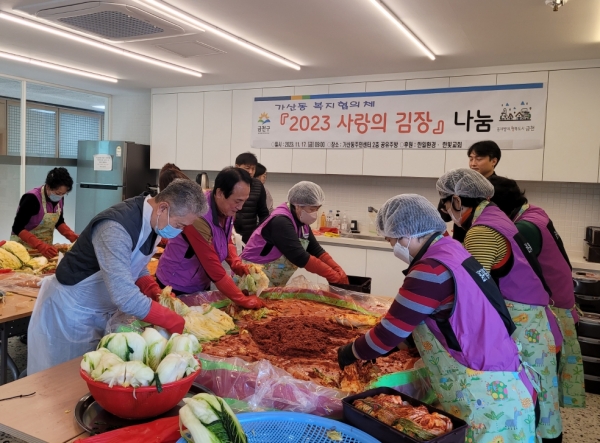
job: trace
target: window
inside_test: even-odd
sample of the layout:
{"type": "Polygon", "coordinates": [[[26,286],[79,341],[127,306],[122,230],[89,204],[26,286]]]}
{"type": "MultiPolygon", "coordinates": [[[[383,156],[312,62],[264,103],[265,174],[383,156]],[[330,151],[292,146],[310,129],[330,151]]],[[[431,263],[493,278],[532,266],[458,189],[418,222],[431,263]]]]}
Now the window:
{"type": "MultiPolygon", "coordinates": [[[[103,114],[99,113],[73,110],[65,108],[53,107],[39,104],[27,103],[26,155],[32,157],[46,157],[77,158],[77,146],[79,140],[102,140],[102,126],[103,114]]],[[[19,102],[7,101],[7,154],[16,156],[20,155],[19,143],[20,129],[20,109],[19,102]]]]}

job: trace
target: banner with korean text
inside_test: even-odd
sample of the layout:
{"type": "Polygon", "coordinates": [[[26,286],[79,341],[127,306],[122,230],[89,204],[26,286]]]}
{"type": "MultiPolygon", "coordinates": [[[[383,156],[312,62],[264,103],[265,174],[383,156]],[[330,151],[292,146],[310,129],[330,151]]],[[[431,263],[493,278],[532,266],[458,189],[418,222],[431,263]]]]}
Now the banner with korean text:
{"type": "Polygon", "coordinates": [[[547,91],[545,83],[520,84],[361,93],[328,94],[255,98],[253,108],[252,147],[260,149],[309,149],[314,148],[337,149],[466,149],[476,141],[495,140],[502,149],[542,149],[544,143],[547,91]]]}

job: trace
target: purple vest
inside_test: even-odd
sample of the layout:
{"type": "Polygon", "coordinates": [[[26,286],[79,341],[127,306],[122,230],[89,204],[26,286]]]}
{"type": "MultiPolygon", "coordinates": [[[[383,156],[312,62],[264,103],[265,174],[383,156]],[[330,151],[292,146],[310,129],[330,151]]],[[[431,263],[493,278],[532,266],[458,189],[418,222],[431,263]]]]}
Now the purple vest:
{"type": "Polygon", "coordinates": [[[575,304],[574,291],[571,267],[561,252],[557,243],[560,238],[557,232],[549,227],[550,223],[550,219],[543,209],[533,205],[529,205],[531,206],[519,217],[514,221],[527,221],[533,223],[540,230],[542,238],[542,249],[538,259],[540,263],[544,277],[552,292],[552,299],[556,307],[564,309],[569,309],[573,308],[575,304]]]}
{"type": "MultiPolygon", "coordinates": [[[[42,206],[42,196],[41,194],[43,186],[30,190],[27,194],[32,194],[36,196],[38,201],[40,205],[40,209],[36,215],[31,217],[24,229],[30,231],[35,228],[39,226],[44,216],[44,209],[42,206]]],[[[54,206],[48,197],[46,200],[46,212],[49,213],[62,212],[64,205],[64,198],[54,206]]],[[[18,235],[20,233],[11,233],[14,235],[18,235]]]]}
{"type": "MultiPolygon", "coordinates": [[[[158,278],[163,284],[171,286],[176,290],[186,293],[192,293],[209,289],[211,280],[194,253],[189,259],[185,256],[191,246],[181,233],[177,238],[169,240],[163,254],[160,259],[156,274],[158,278]]],[[[231,237],[233,225],[233,217],[228,217],[225,222],[225,229],[220,226],[218,220],[218,210],[212,198],[211,191],[205,191],[209,209],[208,213],[202,217],[209,225],[212,231],[212,243],[221,263],[228,255],[228,244],[231,237]]]]}
{"type": "Polygon", "coordinates": [[[273,218],[277,216],[287,216],[292,222],[294,227],[298,234],[298,238],[308,238],[309,233],[307,225],[301,224],[299,228],[296,222],[287,203],[283,203],[273,210],[269,217],[254,231],[247,243],[241,256],[242,259],[257,264],[266,264],[278,259],[283,255],[274,245],[269,254],[262,256],[261,254],[266,244],[266,240],[262,237],[262,228],[273,218]]]}
{"type": "Polygon", "coordinates": [[[510,334],[497,309],[493,306],[488,297],[495,298],[496,303],[501,307],[506,321],[510,322],[510,326],[514,327],[501,295],[489,274],[458,242],[448,237],[444,237],[429,247],[423,257],[435,260],[444,265],[453,276],[455,283],[455,299],[452,313],[444,329],[450,327],[461,350],[452,349],[434,318],[429,317],[424,321],[434,335],[455,360],[464,366],[477,371],[506,371],[515,372],[519,370],[520,363],[517,347],[510,334]]]}
{"type": "MultiPolygon", "coordinates": [[[[519,303],[540,306],[545,306],[551,329],[557,346],[562,346],[562,336],[555,316],[549,308],[550,296],[544,287],[543,283],[534,270],[521,246],[516,239],[519,235],[517,228],[511,220],[495,205],[489,204],[482,212],[472,226],[486,226],[498,232],[509,242],[513,261],[512,267],[506,276],[500,277],[498,286],[505,299],[519,303]]],[[[536,259],[530,253],[530,260],[536,259]]],[[[530,247],[527,243],[524,248],[530,247]]]]}

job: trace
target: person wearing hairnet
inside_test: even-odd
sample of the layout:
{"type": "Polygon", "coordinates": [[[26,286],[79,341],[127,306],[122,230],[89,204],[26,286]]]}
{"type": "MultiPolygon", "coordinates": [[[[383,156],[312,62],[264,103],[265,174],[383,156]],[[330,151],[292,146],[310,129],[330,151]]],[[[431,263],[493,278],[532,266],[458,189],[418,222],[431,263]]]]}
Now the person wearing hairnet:
{"type": "Polygon", "coordinates": [[[348,279],[344,271],[320,245],[312,232],[310,225],[316,221],[318,212],[324,201],[324,193],[320,186],[312,182],[302,181],[293,186],[288,193],[288,201],[275,208],[268,218],[255,230],[246,245],[242,254],[242,259],[248,262],[264,265],[264,271],[269,278],[272,286],[284,286],[298,268],[303,268],[324,278],[330,283],[348,284],[348,279]]]}
{"type": "Polygon", "coordinates": [[[162,287],[171,286],[176,295],[188,294],[208,290],[213,282],[219,291],[240,307],[250,309],[258,309],[264,306],[263,302],[255,295],[250,296],[245,294],[237,287],[229,273],[224,268],[221,262],[226,261],[234,273],[240,276],[247,275],[249,271],[237,254],[236,248],[232,241],[232,232],[235,214],[240,210],[249,196],[252,179],[249,173],[241,168],[227,167],[218,173],[212,190],[204,191],[208,206],[208,212],[198,218],[189,226],[185,227],[180,235],[169,241],[159,261],[156,275],[158,284],[162,287]]]}
{"type": "Polygon", "coordinates": [[[533,249],[533,253],[538,259],[545,279],[552,292],[551,309],[556,316],[563,335],[563,344],[559,357],[559,394],[560,406],[581,408],[586,406],[586,398],[583,384],[575,383],[569,388],[565,389],[565,382],[576,379],[583,371],[582,355],[578,340],[576,327],[579,317],[576,307],[572,275],[572,268],[561,238],[548,215],[542,208],[529,204],[524,192],[521,191],[516,181],[501,176],[493,176],[489,178],[495,190],[492,200],[515,224],[520,233],[525,237],[533,249]]]}
{"type": "Polygon", "coordinates": [[[469,424],[477,426],[477,431],[470,429],[465,441],[499,441],[510,442],[535,440],[535,432],[532,427],[522,426],[522,436],[516,432],[518,416],[523,419],[534,416],[535,393],[528,371],[520,362],[517,346],[510,336],[515,327],[497,286],[480,264],[455,240],[443,235],[446,227],[435,206],[422,196],[414,194],[405,194],[390,198],[377,213],[377,229],[393,247],[393,254],[408,265],[404,282],[384,318],[376,326],[353,342],[338,349],[338,363],[342,369],[358,360],[369,360],[392,353],[411,334],[431,375],[431,382],[444,409],[458,415],[469,424]],[[501,415],[515,419],[499,432],[500,425],[491,419],[501,415]]]}
{"type": "Polygon", "coordinates": [[[540,265],[532,251],[531,245],[521,235],[511,220],[490,200],[494,193],[494,186],[478,172],[468,169],[455,169],[443,175],[437,182],[436,186],[446,211],[455,223],[467,231],[463,247],[480,262],[498,285],[517,328],[512,337],[522,346],[521,357],[525,363],[534,367],[541,376],[540,415],[539,431],[544,441],[562,441],[562,425],[559,408],[556,355],[562,344],[562,335],[555,317],[549,307],[551,292],[545,281],[540,265]]]}

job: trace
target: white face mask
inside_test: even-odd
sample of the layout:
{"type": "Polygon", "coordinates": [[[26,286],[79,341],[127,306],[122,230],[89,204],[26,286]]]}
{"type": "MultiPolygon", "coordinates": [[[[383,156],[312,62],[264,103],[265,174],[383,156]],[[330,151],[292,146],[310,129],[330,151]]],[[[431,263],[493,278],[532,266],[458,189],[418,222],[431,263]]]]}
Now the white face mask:
{"type": "Polygon", "coordinates": [[[451,218],[455,225],[461,227],[461,222],[464,208],[461,207],[461,209],[458,218],[454,216],[454,209],[453,202],[451,199],[451,208],[448,212],[451,218]]]}
{"type": "Polygon", "coordinates": [[[301,209],[301,213],[299,219],[301,222],[307,225],[310,225],[317,221],[318,211],[312,212],[314,213],[309,213],[301,209]]]}
{"type": "Polygon", "coordinates": [[[407,246],[405,247],[401,245],[399,239],[396,243],[393,248],[393,250],[394,256],[408,264],[412,263],[413,257],[409,255],[411,254],[409,252],[409,247],[411,239],[409,237],[409,240],[407,246]]]}

